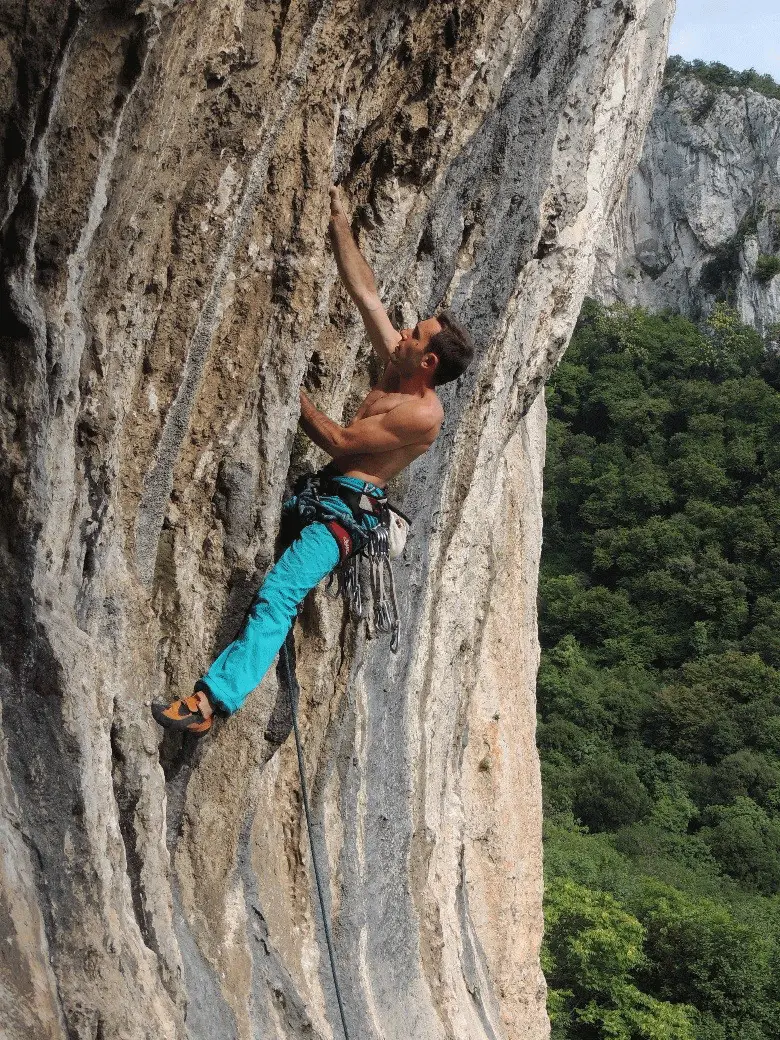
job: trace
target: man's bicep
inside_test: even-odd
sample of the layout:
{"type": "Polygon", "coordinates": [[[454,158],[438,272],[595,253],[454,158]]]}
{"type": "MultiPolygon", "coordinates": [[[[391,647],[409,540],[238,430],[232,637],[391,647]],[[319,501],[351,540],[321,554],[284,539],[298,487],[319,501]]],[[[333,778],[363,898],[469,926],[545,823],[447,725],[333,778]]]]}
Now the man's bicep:
{"type": "Polygon", "coordinates": [[[363,323],[372,345],[382,360],[388,362],[400,338],[400,334],[394,328],[378,295],[374,293],[361,298],[357,304],[363,323]]]}

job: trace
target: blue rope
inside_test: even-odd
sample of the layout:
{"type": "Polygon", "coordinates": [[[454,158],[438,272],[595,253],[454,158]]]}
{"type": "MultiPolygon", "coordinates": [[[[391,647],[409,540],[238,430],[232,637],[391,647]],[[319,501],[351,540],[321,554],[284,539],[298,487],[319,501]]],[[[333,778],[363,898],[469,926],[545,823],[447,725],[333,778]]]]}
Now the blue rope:
{"type": "Polygon", "coordinates": [[[323,889],[316,859],[312,825],[305,774],[304,763],[297,717],[297,681],[293,683],[293,674],[289,659],[288,639],[292,638],[292,631],[282,645],[282,655],[285,667],[288,691],[291,707],[303,802],[313,867],[318,894],[320,908],[338,1007],[346,1040],[350,1040],[338,979],[333,946],[329,923],[325,908],[323,889]]]}

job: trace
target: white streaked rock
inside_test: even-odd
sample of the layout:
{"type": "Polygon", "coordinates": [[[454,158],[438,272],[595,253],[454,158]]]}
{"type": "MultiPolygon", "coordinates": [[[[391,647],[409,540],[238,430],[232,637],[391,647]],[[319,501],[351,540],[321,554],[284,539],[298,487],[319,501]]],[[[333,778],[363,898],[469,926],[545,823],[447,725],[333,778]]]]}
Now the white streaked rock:
{"type": "Polygon", "coordinates": [[[376,1040],[545,1037],[548,1029],[538,952],[542,934],[541,805],[534,727],[545,380],[563,352],[592,273],[593,251],[636,160],[661,68],[671,12],[669,0],[595,6],[574,0],[466,0],[458,5],[323,3],[158,2],[127,8],[84,1],[78,9],[29,0],[26,23],[11,23],[10,83],[24,70],[32,86],[26,107],[0,98],[0,114],[21,142],[3,173],[4,257],[0,446],[0,646],[7,775],[14,807],[3,820],[3,899],[22,901],[1,1001],[34,999],[8,1040],[22,1040],[31,1022],[43,1036],[132,1040],[337,1037],[340,1031],[310,865],[293,747],[266,742],[268,723],[286,716],[273,670],[236,715],[196,747],[161,738],[148,703],[185,694],[237,627],[271,559],[285,482],[320,457],[296,430],[301,379],[336,420],[347,416],[369,385],[370,353],[338,280],[325,236],[331,171],[342,174],[363,246],[393,313],[410,319],[449,304],[474,333],[480,355],[461,385],[441,391],[447,417],[440,442],[391,489],[416,523],[397,573],[405,639],[397,656],[367,629],[345,624],[341,605],[319,591],[307,603],[295,633],[306,765],[343,989],[353,1035],[376,1040]]]}

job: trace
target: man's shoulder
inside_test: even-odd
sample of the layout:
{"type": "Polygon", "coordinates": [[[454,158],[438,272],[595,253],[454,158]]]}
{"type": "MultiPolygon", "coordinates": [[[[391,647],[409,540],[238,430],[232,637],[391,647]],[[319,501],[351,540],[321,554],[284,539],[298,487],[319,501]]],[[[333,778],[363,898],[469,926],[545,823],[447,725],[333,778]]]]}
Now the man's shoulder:
{"type": "Polygon", "coordinates": [[[416,422],[430,427],[441,424],[444,414],[442,405],[435,393],[431,392],[422,397],[418,395],[394,395],[399,398],[406,398],[405,402],[398,402],[406,404],[406,415],[413,414],[416,422]]]}
{"type": "Polygon", "coordinates": [[[427,428],[442,423],[444,414],[441,402],[433,391],[422,396],[417,393],[406,393],[396,390],[377,387],[366,397],[366,415],[393,414],[393,420],[412,422],[416,425],[424,424],[427,428]]]}
{"type": "Polygon", "coordinates": [[[440,400],[435,391],[431,390],[426,398],[425,405],[428,413],[438,421],[441,422],[444,417],[444,410],[440,400]]]}

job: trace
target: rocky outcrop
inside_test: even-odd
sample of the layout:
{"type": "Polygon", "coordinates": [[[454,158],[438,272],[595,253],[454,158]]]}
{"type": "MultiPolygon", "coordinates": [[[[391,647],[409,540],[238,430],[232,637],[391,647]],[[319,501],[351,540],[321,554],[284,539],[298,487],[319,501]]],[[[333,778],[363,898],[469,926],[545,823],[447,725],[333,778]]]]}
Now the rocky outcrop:
{"type": "Polygon", "coordinates": [[[368,384],[372,361],[326,245],[327,187],[342,179],[361,241],[397,321],[448,304],[474,332],[480,355],[462,386],[442,392],[447,417],[440,441],[392,490],[416,522],[398,581],[405,639],[397,656],[320,591],[306,605],[295,636],[302,722],[316,833],[353,1037],[543,1037],[547,1027],[538,952],[542,928],[539,770],[534,746],[535,610],[544,434],[543,383],[565,347],[593,268],[592,249],[637,157],[660,69],[671,10],[668,0],[541,0],[390,4],[380,0],[10,2],[3,9],[2,323],[0,509],[2,693],[0,910],[4,926],[0,981],[4,1036],[102,1040],[338,1036],[340,1030],[313,892],[293,749],[263,736],[284,723],[284,693],[270,673],[242,710],[199,746],[161,738],[148,702],[184,694],[235,629],[273,553],[280,501],[290,475],[320,461],[296,428],[301,381],[336,419],[346,416],[368,384]]]}
{"type": "Polygon", "coordinates": [[[668,77],[656,105],[637,172],[631,179],[626,197],[615,212],[598,257],[592,292],[607,303],[617,300],[659,311],[667,308],[694,318],[709,312],[715,300],[724,300],[737,307],[743,320],[767,333],[780,317],[780,101],[746,88],[715,89],[684,69],[668,77]]]}

